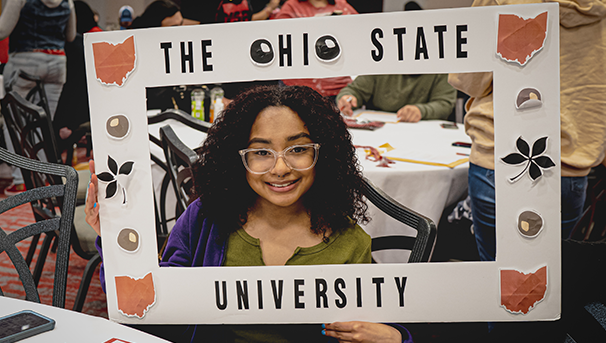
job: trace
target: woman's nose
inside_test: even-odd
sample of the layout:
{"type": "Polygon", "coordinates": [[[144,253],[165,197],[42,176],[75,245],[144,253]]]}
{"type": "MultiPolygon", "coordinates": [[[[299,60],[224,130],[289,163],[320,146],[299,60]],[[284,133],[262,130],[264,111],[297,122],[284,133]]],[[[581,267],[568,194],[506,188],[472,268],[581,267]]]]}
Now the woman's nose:
{"type": "Polygon", "coordinates": [[[272,173],[282,176],[291,171],[291,169],[286,163],[283,156],[278,156],[274,167],[272,170],[272,173]]]}

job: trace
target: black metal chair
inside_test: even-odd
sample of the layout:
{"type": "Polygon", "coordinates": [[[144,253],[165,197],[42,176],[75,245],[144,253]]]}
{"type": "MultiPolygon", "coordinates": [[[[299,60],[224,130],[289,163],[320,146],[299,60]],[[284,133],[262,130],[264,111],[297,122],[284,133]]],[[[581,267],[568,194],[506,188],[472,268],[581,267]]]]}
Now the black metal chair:
{"type": "MultiPolygon", "coordinates": [[[[159,200],[157,199],[154,191],[155,203],[155,213],[157,234],[159,249],[163,246],[168,234],[168,223],[176,219],[177,216],[169,218],[166,211],[166,199],[171,179],[168,166],[162,157],[150,153],[151,160],[164,170],[165,174],[161,184],[159,200]]],[[[179,122],[198,131],[207,133],[212,124],[196,119],[181,110],[175,109],[169,109],[156,115],[148,117],[148,124],[155,124],[164,122],[171,119],[179,122]]],[[[152,143],[162,148],[162,144],[161,139],[150,134],[149,138],[152,143]]],[[[176,215],[182,212],[175,212],[176,215]]],[[[180,195],[176,194],[177,198],[180,195]]]]}
{"type": "Polygon", "coordinates": [[[164,153],[169,175],[177,200],[175,212],[177,218],[183,213],[191,201],[193,182],[192,166],[197,161],[198,157],[196,153],[185,145],[176,135],[171,127],[167,125],[160,128],[160,132],[161,142],[164,153]]]}
{"type": "MultiPolygon", "coordinates": [[[[28,203],[37,204],[61,204],[61,211],[60,215],[49,216],[45,219],[21,228],[9,234],[0,229],[0,253],[6,252],[18,273],[26,293],[26,300],[40,302],[37,285],[27,263],[17,248],[15,244],[30,237],[44,233],[54,233],[56,229],[59,233],[55,270],[52,306],[64,308],[65,303],[66,287],[68,272],[68,265],[70,250],[70,239],[76,203],[76,195],[78,180],[78,175],[72,167],[59,164],[55,164],[29,159],[10,152],[0,147],[0,160],[11,164],[19,168],[43,175],[51,175],[60,179],[64,178],[65,182],[34,188],[8,198],[0,202],[0,214],[20,205],[28,203]]],[[[1,289],[0,295],[4,295],[1,289]]]]}
{"type": "MultiPolygon", "coordinates": [[[[192,166],[198,158],[197,154],[183,143],[176,135],[171,127],[167,125],[160,128],[161,143],[165,157],[167,169],[167,176],[172,185],[176,196],[175,219],[177,219],[185,210],[191,201],[193,194],[193,177],[192,166]]],[[[168,236],[168,233],[159,251],[159,256],[160,260],[165,247],[168,236]]],[[[165,212],[165,207],[160,210],[165,212]]],[[[166,206],[165,202],[161,202],[166,206]]]]}
{"type": "Polygon", "coordinates": [[[434,222],[430,219],[410,209],[399,203],[374,185],[368,179],[364,178],[364,196],[379,209],[391,217],[397,220],[405,225],[418,231],[416,237],[404,236],[388,236],[374,237],[372,240],[372,251],[391,250],[411,250],[408,263],[423,262],[428,262],[429,260],[432,248],[435,242],[437,229],[434,222]]]}
{"type": "MultiPolygon", "coordinates": [[[[52,126],[45,112],[42,108],[27,101],[15,92],[9,92],[2,101],[2,112],[16,153],[31,159],[44,160],[62,165],[62,161],[56,149],[56,141],[52,130],[52,126]]],[[[72,221],[71,245],[77,255],[89,261],[83,275],[74,309],[80,312],[95,269],[101,260],[94,245],[94,241],[97,235],[84,220],[84,205],[76,206],[76,212],[72,221]]],[[[56,217],[62,209],[61,197],[32,203],[32,210],[37,221],[47,220],[56,217]]],[[[49,185],[63,185],[62,179],[56,176],[22,169],[25,184],[27,189],[32,189],[49,185]]],[[[52,231],[46,233],[38,257],[34,271],[34,279],[36,286],[39,281],[46,258],[52,242],[57,235],[52,231]]],[[[39,235],[34,237],[25,261],[30,264],[36,249],[39,235]]]]}

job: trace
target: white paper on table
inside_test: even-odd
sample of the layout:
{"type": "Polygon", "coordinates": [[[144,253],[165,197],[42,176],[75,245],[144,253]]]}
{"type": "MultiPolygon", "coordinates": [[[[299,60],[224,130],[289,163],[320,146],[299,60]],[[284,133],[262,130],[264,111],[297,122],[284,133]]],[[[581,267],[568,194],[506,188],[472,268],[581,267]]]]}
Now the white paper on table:
{"type": "Polygon", "coordinates": [[[362,120],[377,121],[388,123],[397,123],[398,119],[396,113],[379,111],[369,110],[355,110],[353,116],[358,119],[362,120]]]}

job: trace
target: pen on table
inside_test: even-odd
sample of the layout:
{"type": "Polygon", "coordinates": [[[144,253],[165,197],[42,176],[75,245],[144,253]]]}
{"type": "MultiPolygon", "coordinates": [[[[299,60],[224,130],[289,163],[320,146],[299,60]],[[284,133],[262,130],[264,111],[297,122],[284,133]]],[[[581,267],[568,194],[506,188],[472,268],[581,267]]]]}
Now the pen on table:
{"type": "Polygon", "coordinates": [[[469,154],[457,152],[456,154],[462,156],[469,156],[469,154]]]}

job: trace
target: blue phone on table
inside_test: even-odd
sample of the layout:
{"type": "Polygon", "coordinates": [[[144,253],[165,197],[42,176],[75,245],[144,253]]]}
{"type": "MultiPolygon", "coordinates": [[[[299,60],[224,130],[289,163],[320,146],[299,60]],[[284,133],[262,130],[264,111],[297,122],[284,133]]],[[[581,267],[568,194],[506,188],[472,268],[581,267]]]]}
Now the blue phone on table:
{"type": "Polygon", "coordinates": [[[12,343],[38,334],[47,331],[53,330],[55,326],[55,321],[52,319],[30,310],[26,310],[8,315],[0,318],[0,343],[12,343]]]}

